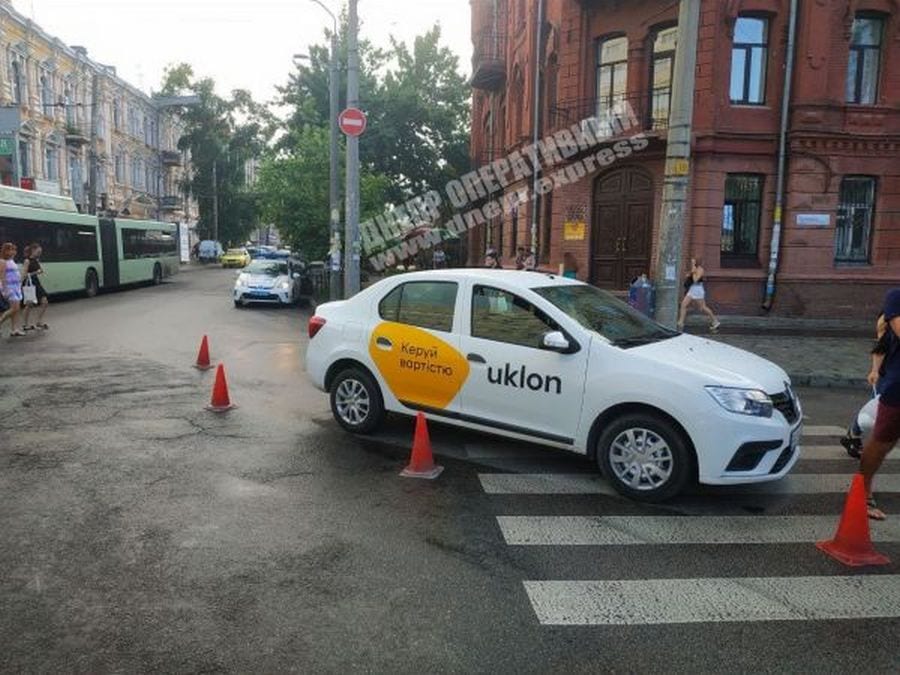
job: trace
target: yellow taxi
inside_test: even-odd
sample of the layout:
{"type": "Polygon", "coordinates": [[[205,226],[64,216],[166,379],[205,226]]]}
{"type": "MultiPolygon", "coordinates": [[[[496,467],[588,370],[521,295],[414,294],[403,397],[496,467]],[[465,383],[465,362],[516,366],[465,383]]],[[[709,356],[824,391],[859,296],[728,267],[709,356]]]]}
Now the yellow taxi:
{"type": "Polygon", "coordinates": [[[248,251],[244,248],[230,248],[222,255],[220,260],[223,268],[228,268],[232,267],[239,268],[243,268],[250,263],[251,257],[248,251]]]}

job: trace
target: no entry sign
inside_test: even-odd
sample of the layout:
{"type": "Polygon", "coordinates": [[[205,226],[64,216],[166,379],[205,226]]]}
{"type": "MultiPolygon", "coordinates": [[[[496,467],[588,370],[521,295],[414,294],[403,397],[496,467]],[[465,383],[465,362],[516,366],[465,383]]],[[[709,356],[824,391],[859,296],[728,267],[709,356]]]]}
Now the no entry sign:
{"type": "Polygon", "coordinates": [[[344,135],[356,137],[361,136],[365,131],[367,124],[367,119],[365,114],[361,110],[351,107],[344,110],[339,117],[339,126],[344,135]]]}

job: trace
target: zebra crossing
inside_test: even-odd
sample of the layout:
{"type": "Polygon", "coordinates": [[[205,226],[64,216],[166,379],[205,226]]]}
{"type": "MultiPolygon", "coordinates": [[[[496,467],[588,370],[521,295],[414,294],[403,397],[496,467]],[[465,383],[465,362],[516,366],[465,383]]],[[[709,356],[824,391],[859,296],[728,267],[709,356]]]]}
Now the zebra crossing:
{"type": "MultiPolygon", "coordinates": [[[[617,573],[602,565],[604,552],[631,550],[638,555],[655,555],[665,547],[714,546],[718,555],[738,559],[748,547],[797,547],[798,555],[819,556],[811,544],[832,537],[840,515],[841,494],[846,492],[856,466],[836,441],[842,430],[831,426],[809,426],[804,430],[803,470],[832,467],[835,472],[795,473],[781,482],[732,488],[752,494],[777,497],[783,505],[785,496],[809,500],[807,496],[828,495],[822,513],[755,515],[680,515],[609,515],[560,513],[550,505],[550,515],[535,513],[535,500],[552,501],[586,495],[614,496],[615,492],[600,476],[584,473],[479,473],[482,490],[503,505],[495,520],[506,545],[520,551],[550,552],[558,559],[595,546],[600,577],[617,573]],[[528,515],[514,512],[517,497],[529,501],[528,515]]],[[[839,567],[820,567],[821,575],[768,576],[757,566],[745,576],[729,576],[691,575],[689,566],[675,572],[660,565],[658,578],[635,579],[620,571],[619,578],[552,578],[522,579],[523,589],[540,624],[550,626],[623,626],[715,622],[798,621],[900,617],[900,570],[895,562],[885,569],[852,571],[839,567]]],[[[871,525],[872,537],[876,544],[892,546],[900,542],[900,517],[871,525]]],[[[900,492],[900,473],[890,473],[895,456],[877,478],[876,489],[881,496],[900,492]]],[[[729,498],[712,495],[711,500],[721,499],[725,507],[729,498]]]]}

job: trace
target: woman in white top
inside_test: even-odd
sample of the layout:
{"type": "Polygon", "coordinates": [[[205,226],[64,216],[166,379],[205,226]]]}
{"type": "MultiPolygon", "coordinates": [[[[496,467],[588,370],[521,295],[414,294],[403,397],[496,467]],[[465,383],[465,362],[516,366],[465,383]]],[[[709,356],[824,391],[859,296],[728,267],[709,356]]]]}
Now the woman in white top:
{"type": "Polygon", "coordinates": [[[691,272],[685,280],[684,285],[686,292],[681,304],[680,313],[678,321],[678,329],[683,330],[687,313],[693,305],[710,318],[710,329],[713,333],[718,330],[720,323],[715,315],[706,303],[706,294],[704,282],[704,275],[705,271],[699,260],[691,258],[691,272]]]}

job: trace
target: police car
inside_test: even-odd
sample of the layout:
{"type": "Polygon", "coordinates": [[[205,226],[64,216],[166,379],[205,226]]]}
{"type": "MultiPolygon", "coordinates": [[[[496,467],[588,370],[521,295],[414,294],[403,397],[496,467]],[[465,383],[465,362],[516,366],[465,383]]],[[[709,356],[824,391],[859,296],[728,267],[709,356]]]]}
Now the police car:
{"type": "Polygon", "coordinates": [[[589,455],[619,492],[636,500],[659,501],[672,497],[692,482],[723,485],[769,481],[786,476],[799,457],[801,409],[785,372],[776,365],[750,353],[717,342],[668,330],[604,291],[571,279],[534,272],[464,269],[409,273],[382,280],[350,299],[320,305],[309,322],[308,373],[316,387],[330,394],[333,416],[344,429],[356,433],[371,433],[390,411],[410,415],[423,410],[430,419],[589,455]]]}

